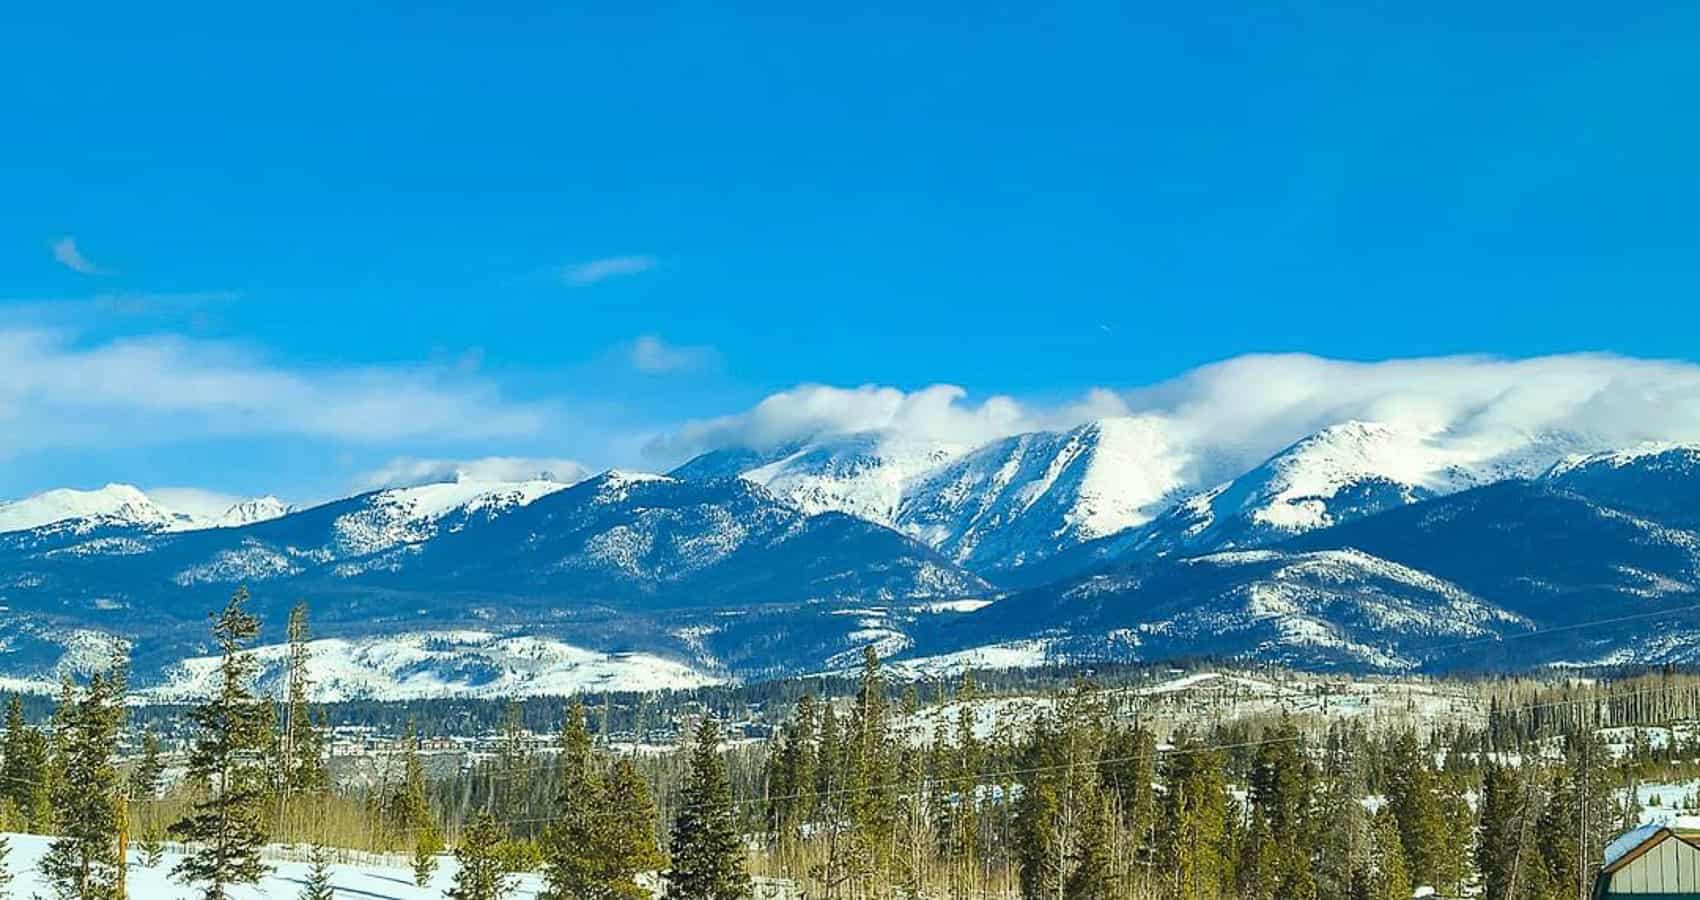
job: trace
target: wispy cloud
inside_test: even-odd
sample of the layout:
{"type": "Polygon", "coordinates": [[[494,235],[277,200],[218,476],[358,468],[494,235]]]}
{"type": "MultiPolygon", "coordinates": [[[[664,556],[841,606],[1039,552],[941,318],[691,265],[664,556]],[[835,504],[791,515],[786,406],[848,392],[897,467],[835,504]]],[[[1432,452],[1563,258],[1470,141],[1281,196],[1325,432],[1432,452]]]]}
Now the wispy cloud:
{"type": "Polygon", "coordinates": [[[369,444],[408,440],[520,437],[538,434],[554,411],[546,406],[510,401],[491,381],[445,366],[382,366],[335,368],[293,368],[271,362],[240,345],[170,336],[127,338],[86,345],[68,330],[0,326],[0,455],[29,449],[120,446],[245,435],[288,435],[369,444]]]}
{"type": "Polygon", "coordinates": [[[53,257],[64,266],[76,272],[87,275],[106,275],[112,273],[89,260],[79,249],[74,238],[70,236],[65,236],[52,243],[53,257]]]}
{"type": "Polygon", "coordinates": [[[699,345],[695,346],[672,345],[655,335],[643,335],[632,342],[629,355],[632,366],[639,371],[650,374],[662,374],[703,369],[713,366],[718,359],[718,353],[711,347],[699,345]]]}
{"type": "Polygon", "coordinates": [[[561,271],[563,282],[572,287],[586,287],[613,278],[638,274],[651,270],[657,265],[657,259],[650,255],[627,255],[593,260],[566,265],[561,271]]]}
{"type": "Polygon", "coordinates": [[[581,463],[570,459],[498,456],[463,460],[398,457],[373,470],[361,474],[354,482],[359,489],[368,490],[448,482],[479,482],[546,481],[564,484],[575,484],[590,476],[591,471],[581,463]]]}
{"type": "Polygon", "coordinates": [[[1600,354],[1576,354],[1513,360],[1484,357],[1415,358],[1363,363],[1292,354],[1244,356],[1201,367],[1156,385],[1128,390],[1090,389],[1068,403],[1034,403],[999,394],[975,399],[959,386],[937,385],[913,391],[878,385],[851,387],[804,385],[769,396],[745,412],[687,423],[649,442],[644,450],[656,464],[667,465],[704,450],[735,446],[766,448],[819,435],[873,432],[964,447],[1022,432],[1064,428],[1107,417],[1144,418],[1162,445],[1142,452],[1178,455],[1201,486],[1230,477],[1323,427],[1353,420],[1380,421],[1490,446],[1507,436],[1545,436],[1556,445],[1585,450],[1632,446],[1645,441],[1700,441],[1700,366],[1684,362],[1638,359],[1600,354]]]}

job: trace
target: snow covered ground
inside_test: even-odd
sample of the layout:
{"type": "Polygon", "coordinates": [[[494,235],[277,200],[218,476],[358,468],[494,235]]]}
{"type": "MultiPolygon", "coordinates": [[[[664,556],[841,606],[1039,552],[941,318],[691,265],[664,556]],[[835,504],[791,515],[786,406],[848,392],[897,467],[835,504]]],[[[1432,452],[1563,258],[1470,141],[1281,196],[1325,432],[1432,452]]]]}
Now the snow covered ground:
{"type": "MultiPolygon", "coordinates": [[[[411,869],[398,859],[391,865],[371,863],[334,863],[331,880],[337,896],[370,900],[440,900],[451,884],[457,867],[452,856],[444,855],[431,882],[423,889],[414,884],[411,869]]],[[[190,900],[201,897],[200,891],[172,880],[168,873],[181,857],[168,851],[157,868],[142,866],[138,855],[132,852],[127,877],[129,896],[146,900],[190,900]]],[[[267,859],[273,870],[256,885],[234,887],[230,893],[232,900],[292,900],[299,896],[306,882],[309,865],[304,859],[267,859]]],[[[36,863],[46,851],[51,839],[43,836],[10,834],[11,852],[5,868],[15,876],[11,888],[13,897],[50,896],[50,891],[36,870],[36,863]]],[[[513,900],[528,900],[538,895],[541,886],[536,876],[521,876],[517,888],[507,896],[513,900]]],[[[305,854],[274,847],[267,855],[297,857],[305,854]]]]}
{"type": "MultiPolygon", "coordinates": [[[[605,653],[546,638],[504,635],[470,630],[406,633],[357,639],[323,639],[310,642],[309,674],[316,702],[360,699],[395,700],[443,697],[500,697],[569,694],[581,691],[685,689],[721,682],[724,678],[675,660],[644,653],[605,653]]],[[[151,702],[174,702],[205,696],[212,691],[219,664],[218,657],[195,657],[168,669],[166,683],[138,693],[151,702]]],[[[284,679],[289,649],[286,643],[256,647],[253,653],[261,668],[259,686],[262,692],[276,693],[284,679]]]]}

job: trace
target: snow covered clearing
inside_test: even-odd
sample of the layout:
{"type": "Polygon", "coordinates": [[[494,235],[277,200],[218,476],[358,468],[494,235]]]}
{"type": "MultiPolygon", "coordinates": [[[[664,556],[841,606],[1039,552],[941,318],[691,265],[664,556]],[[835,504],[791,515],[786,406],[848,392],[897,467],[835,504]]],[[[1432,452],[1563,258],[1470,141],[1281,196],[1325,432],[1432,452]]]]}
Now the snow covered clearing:
{"type": "MultiPolygon", "coordinates": [[[[440,856],[438,870],[425,888],[415,886],[411,869],[403,859],[333,864],[331,880],[337,896],[373,900],[440,900],[451,885],[457,867],[452,855],[440,856]]],[[[273,846],[266,851],[272,871],[257,884],[232,887],[231,900],[294,900],[301,894],[310,867],[304,851],[273,846]]],[[[147,900],[199,900],[203,891],[170,879],[170,871],[180,858],[180,853],[167,851],[156,868],[143,865],[138,853],[131,852],[126,882],[130,896],[147,900]]],[[[52,838],[36,835],[10,834],[11,852],[5,868],[13,874],[12,895],[19,897],[48,896],[52,893],[35,868],[48,847],[52,838]]],[[[516,890],[508,895],[511,900],[527,900],[538,895],[542,885],[535,875],[520,876],[516,890]]]]}

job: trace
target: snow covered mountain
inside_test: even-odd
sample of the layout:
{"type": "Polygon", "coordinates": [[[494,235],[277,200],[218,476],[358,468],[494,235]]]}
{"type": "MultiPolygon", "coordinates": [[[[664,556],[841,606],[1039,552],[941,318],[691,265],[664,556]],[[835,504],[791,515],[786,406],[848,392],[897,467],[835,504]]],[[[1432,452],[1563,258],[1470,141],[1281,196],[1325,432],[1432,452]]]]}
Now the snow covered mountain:
{"type": "Polygon", "coordinates": [[[296,507],[285,503],[275,497],[269,495],[238,502],[225,511],[211,526],[223,528],[238,527],[281,517],[295,511],[296,507]]]}
{"type": "Polygon", "coordinates": [[[1392,423],[1348,422],[1320,430],[1212,489],[1194,483],[1218,471],[1160,420],[1121,417],[964,448],[866,433],[823,438],[766,451],[723,450],[697,457],[668,476],[612,471],[571,486],[553,481],[455,481],[376,491],[296,511],[269,497],[243,502],[220,516],[189,517],[132,487],[49,493],[1,507],[0,550],[0,675],[42,679],[98,656],[108,634],[134,641],[138,681],[195,682],[183,659],[206,656],[205,613],[245,584],[276,643],[290,604],[307,597],[339,685],[370,696],[554,689],[600,679],[642,684],[642,670],[687,680],[761,677],[847,666],[864,645],[911,661],[1137,659],[1208,655],[1377,670],[1454,667],[1511,668],[1556,662],[1700,661],[1700,614],[1682,612],[1700,600],[1700,445],[1652,445],[1601,453],[1576,436],[1431,432],[1392,423]],[[1575,629],[1605,609],[1631,617],[1615,629],[1575,629]]]}
{"type": "MultiPolygon", "coordinates": [[[[0,618],[43,638],[28,655],[34,671],[59,663],[53,635],[91,628],[138,639],[138,676],[162,671],[181,657],[204,654],[205,613],[239,584],[248,587],[273,640],[291,605],[302,597],[313,599],[315,624],[328,636],[360,641],[403,632],[479,629],[501,638],[546,637],[594,653],[646,653],[712,670],[721,655],[758,668],[788,657],[776,651],[750,654],[748,642],[772,639],[774,627],[745,631],[721,615],[770,607],[804,610],[777,620],[799,651],[842,652],[856,627],[830,612],[842,604],[946,602],[990,593],[987,583],[896,531],[839,513],[806,514],[745,480],[692,481],[613,471],[571,487],[547,482],[441,484],[375,492],[237,528],[44,536],[53,526],[4,536],[0,547],[0,618]]],[[[421,662],[437,668],[466,663],[459,652],[421,662]]]]}
{"type": "Polygon", "coordinates": [[[1093,570],[1110,562],[1201,554],[1224,550],[1267,547],[1293,537],[1411,504],[1506,479],[1535,477],[1569,454],[1580,442],[1568,435],[1457,436],[1408,426],[1356,421],[1328,427],[1300,440],[1229,482],[1184,497],[1147,523],[1062,550],[1049,560],[1003,579],[1011,586],[1026,587],[1093,570]]]}
{"type": "Polygon", "coordinates": [[[1295,552],[1263,550],[1214,553],[1097,575],[1021,593],[986,608],[975,621],[956,627],[952,638],[959,649],[1042,636],[1053,659],[1159,659],[1187,656],[1218,656],[1289,664],[1309,668],[1410,669],[1462,642],[1527,631],[1535,624],[1428,573],[1354,549],[1295,552]],[[1048,623],[1036,636],[1031,622],[1048,623]]]}
{"type": "Polygon", "coordinates": [[[1012,436],[977,448],[911,440],[877,432],[828,436],[763,453],[742,449],[717,450],[695,458],[674,471],[676,477],[700,480],[737,476],[760,485],[806,512],[843,512],[903,531],[975,571],[991,573],[1045,558],[1058,550],[1139,524],[1158,513],[1186,484],[1187,455],[1170,441],[1162,422],[1152,418],[1116,418],[1097,421],[1063,432],[1037,432],[1012,436]]]}
{"type": "Polygon", "coordinates": [[[1122,418],[1093,422],[1065,432],[1023,434],[992,443],[908,482],[894,522],[900,529],[974,570],[990,572],[1020,566],[1075,545],[1141,524],[1168,504],[1184,482],[1185,456],[1172,445],[1162,424],[1154,419],[1122,418]]]}
{"type": "Polygon", "coordinates": [[[196,527],[200,522],[188,514],[167,509],[133,486],[122,484],[110,484],[94,490],[55,489],[19,500],[0,502],[0,533],[22,531],[63,522],[75,523],[66,527],[85,533],[102,528],[135,528],[151,530],[170,530],[196,527]]]}
{"type": "Polygon", "coordinates": [[[282,516],[293,509],[276,498],[269,496],[239,501],[220,514],[211,516],[182,510],[154,498],[134,486],[114,483],[95,490],[56,489],[14,501],[0,501],[0,534],[24,531],[55,525],[61,533],[87,535],[105,530],[178,531],[222,527],[237,527],[282,516]]]}
{"type": "Polygon", "coordinates": [[[1633,512],[1651,515],[1689,527],[1700,526],[1700,446],[1685,444],[1648,444],[1627,450],[1575,456],[1557,463],[1543,476],[1544,480],[1564,490],[1580,494],[1603,504],[1633,512]]]}

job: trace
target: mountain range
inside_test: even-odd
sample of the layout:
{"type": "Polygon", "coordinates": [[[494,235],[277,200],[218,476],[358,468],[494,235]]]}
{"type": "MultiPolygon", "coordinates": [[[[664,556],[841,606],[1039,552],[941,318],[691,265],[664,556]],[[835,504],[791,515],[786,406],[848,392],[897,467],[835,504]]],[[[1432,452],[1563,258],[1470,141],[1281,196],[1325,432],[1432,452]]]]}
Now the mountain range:
{"type": "Polygon", "coordinates": [[[326,684],[342,695],[485,694],[771,676],[844,667],[868,644],[916,670],[958,663],[994,665],[1215,656],[1316,668],[1389,671],[1686,661],[1700,654],[1700,448],[1680,444],[1603,448],[1576,434],[1442,434],[1400,423],[1350,421],[1327,426],[1239,472],[1232,461],[1200,453],[1158,418],[1103,419],[1065,431],[1019,434],[970,448],[880,432],[832,434],[780,446],[715,449],[663,475],[610,471],[578,483],[453,481],[371,492],[297,510],[269,497],[236,503],[221,515],[191,514],[129,486],[51,491],[0,506],[0,675],[48,683],[57,671],[89,666],[114,636],[129,641],[138,683],[175,697],[205,673],[205,615],[241,584],[267,624],[261,642],[277,643],[290,605],[310,602],[326,684]]]}

